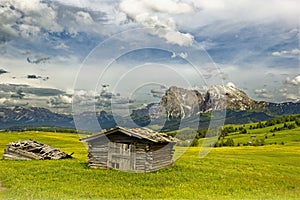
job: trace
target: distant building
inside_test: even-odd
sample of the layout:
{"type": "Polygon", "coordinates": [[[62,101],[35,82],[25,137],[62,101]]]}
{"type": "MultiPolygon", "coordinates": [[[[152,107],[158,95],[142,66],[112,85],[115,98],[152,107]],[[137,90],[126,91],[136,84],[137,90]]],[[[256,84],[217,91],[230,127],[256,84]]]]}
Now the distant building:
{"type": "Polygon", "coordinates": [[[130,129],[121,127],[117,127],[105,132],[82,139],[80,140],[88,143],[88,165],[92,168],[113,168],[126,171],[145,172],[150,172],[165,167],[173,165],[173,160],[174,146],[178,140],[177,139],[162,133],[155,132],[149,129],[134,128],[130,129]]]}

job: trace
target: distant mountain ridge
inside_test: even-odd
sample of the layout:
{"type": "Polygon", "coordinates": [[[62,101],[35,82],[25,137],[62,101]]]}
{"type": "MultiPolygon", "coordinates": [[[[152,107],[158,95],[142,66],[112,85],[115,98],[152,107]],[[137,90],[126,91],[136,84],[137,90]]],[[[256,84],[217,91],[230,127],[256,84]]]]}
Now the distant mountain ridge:
{"type": "MultiPolygon", "coordinates": [[[[83,113],[78,116],[82,121],[81,123],[86,124],[89,130],[98,131],[99,125],[95,126],[92,122],[95,115],[102,129],[107,129],[119,125],[131,127],[138,126],[145,126],[149,125],[151,121],[158,124],[167,124],[166,127],[176,127],[182,119],[188,124],[201,122],[203,127],[207,126],[210,120],[209,113],[213,110],[217,110],[226,107],[226,116],[225,123],[232,123],[239,124],[266,120],[276,116],[295,114],[300,114],[300,102],[294,103],[290,102],[282,103],[273,103],[254,100],[248,97],[246,93],[234,87],[218,86],[213,86],[203,93],[194,89],[190,90],[173,86],[167,90],[159,103],[152,103],[141,109],[133,110],[130,116],[124,117],[118,116],[114,116],[104,111],[97,113],[83,113]],[[168,118],[167,122],[164,121],[168,118]]],[[[62,127],[75,128],[75,124],[72,115],[55,113],[45,108],[35,107],[26,108],[17,106],[10,108],[0,107],[0,128],[6,128],[16,126],[57,126],[62,127]]]]}
{"type": "Polygon", "coordinates": [[[158,121],[159,118],[165,118],[169,119],[164,123],[164,130],[173,130],[177,128],[183,119],[185,125],[189,125],[194,126],[195,123],[199,124],[199,128],[203,128],[208,127],[210,119],[211,118],[204,114],[209,113],[213,110],[226,110],[226,116],[225,123],[240,124],[265,120],[267,120],[273,117],[282,115],[299,114],[300,112],[300,102],[294,103],[290,102],[282,103],[273,103],[262,101],[257,101],[250,98],[244,91],[232,86],[226,86],[216,85],[207,89],[206,92],[201,92],[196,89],[187,89],[174,86],[170,87],[165,93],[165,94],[161,99],[160,103],[154,104],[150,104],[144,108],[133,111],[131,117],[137,124],[142,125],[150,124],[151,120],[158,121]]]}
{"type": "Polygon", "coordinates": [[[39,125],[46,126],[57,126],[68,127],[73,128],[74,126],[73,119],[71,115],[67,115],[63,114],[55,113],[45,108],[35,107],[23,108],[25,107],[15,106],[17,107],[9,108],[1,108],[0,106],[0,128],[5,128],[15,126],[41,126],[39,125]]]}

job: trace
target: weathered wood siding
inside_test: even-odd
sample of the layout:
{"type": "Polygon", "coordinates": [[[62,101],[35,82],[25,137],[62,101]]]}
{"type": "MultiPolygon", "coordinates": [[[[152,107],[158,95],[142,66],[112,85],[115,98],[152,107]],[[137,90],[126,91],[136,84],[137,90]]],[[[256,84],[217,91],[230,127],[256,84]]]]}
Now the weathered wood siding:
{"type": "Polygon", "coordinates": [[[19,160],[40,160],[43,158],[33,153],[18,149],[16,150],[5,149],[3,156],[4,159],[19,160]]]}
{"type": "Polygon", "coordinates": [[[88,144],[89,147],[88,152],[88,165],[92,168],[107,168],[107,163],[108,155],[109,145],[108,141],[104,141],[98,140],[100,141],[93,141],[88,144]]]}
{"type": "Polygon", "coordinates": [[[146,152],[145,147],[146,149],[146,143],[135,143],[135,159],[136,157],[135,166],[135,171],[139,171],[142,172],[146,171],[149,167],[147,162],[146,161],[147,157],[146,156],[146,152]]]}
{"type": "Polygon", "coordinates": [[[124,143],[109,142],[108,159],[108,164],[107,162],[108,167],[113,168],[114,168],[126,171],[127,170],[132,170],[134,167],[134,162],[133,164],[134,158],[134,157],[132,153],[132,144],[124,143]]]}
{"type": "Polygon", "coordinates": [[[168,166],[172,166],[173,164],[173,152],[174,154],[173,146],[175,145],[171,144],[153,144],[150,146],[150,150],[148,154],[152,155],[151,156],[151,171],[152,171],[168,166]]]}
{"type": "Polygon", "coordinates": [[[173,155],[174,151],[173,148],[174,144],[168,143],[164,144],[156,143],[146,140],[128,136],[121,133],[116,133],[108,137],[109,140],[95,140],[89,141],[88,160],[88,165],[93,168],[114,168],[127,171],[144,172],[148,172],[157,170],[164,167],[173,165],[173,155]]]}

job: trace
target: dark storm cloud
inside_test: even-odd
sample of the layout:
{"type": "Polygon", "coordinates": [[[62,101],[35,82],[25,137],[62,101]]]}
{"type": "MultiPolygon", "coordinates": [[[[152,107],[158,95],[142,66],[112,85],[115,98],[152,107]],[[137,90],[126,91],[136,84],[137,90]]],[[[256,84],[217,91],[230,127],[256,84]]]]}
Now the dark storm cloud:
{"type": "Polygon", "coordinates": [[[32,57],[27,57],[27,62],[33,64],[35,64],[46,63],[47,60],[50,60],[50,57],[36,56],[32,57]]]}
{"type": "Polygon", "coordinates": [[[27,75],[27,78],[30,79],[37,79],[41,78],[41,76],[33,75],[27,75]]]}
{"type": "Polygon", "coordinates": [[[21,91],[26,94],[31,94],[42,97],[45,96],[54,96],[64,94],[66,93],[64,91],[52,88],[40,88],[32,87],[28,85],[9,84],[0,84],[0,91],[7,93],[16,93],[17,91],[21,91]]]}
{"type": "Polygon", "coordinates": [[[43,79],[41,80],[45,81],[49,80],[49,77],[43,77],[38,75],[30,74],[32,75],[27,75],[27,79],[43,79]]]}
{"type": "Polygon", "coordinates": [[[23,99],[25,95],[22,90],[17,90],[19,91],[15,91],[17,92],[13,94],[12,93],[11,98],[18,99],[23,99]]]}
{"type": "Polygon", "coordinates": [[[9,72],[3,69],[0,69],[0,75],[3,74],[7,73],[9,72]]]}

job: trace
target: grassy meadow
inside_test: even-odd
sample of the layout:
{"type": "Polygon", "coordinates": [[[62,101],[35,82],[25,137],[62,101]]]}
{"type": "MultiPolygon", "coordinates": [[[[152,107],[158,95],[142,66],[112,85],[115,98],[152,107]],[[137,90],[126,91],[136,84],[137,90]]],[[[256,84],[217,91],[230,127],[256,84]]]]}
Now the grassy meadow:
{"type": "MultiPolygon", "coordinates": [[[[203,159],[198,156],[200,147],[190,147],[175,163],[174,167],[160,170],[152,173],[129,173],[112,170],[89,169],[86,164],[87,149],[79,140],[79,136],[75,134],[40,132],[14,132],[10,133],[0,132],[0,156],[2,157],[3,151],[7,143],[14,141],[26,139],[33,139],[56,147],[68,153],[74,152],[74,159],[69,160],[23,161],[0,160],[0,179],[3,189],[0,190],[0,199],[123,199],[157,199],[161,198],[168,199],[300,199],[300,164],[299,160],[300,150],[300,128],[295,129],[278,132],[269,140],[284,141],[285,145],[246,146],[215,148],[203,159]]],[[[243,142],[249,140],[249,134],[233,134],[235,142],[243,142]]],[[[180,152],[180,146],[175,151],[180,152]]]]}
{"type": "MultiPolygon", "coordinates": [[[[252,142],[256,140],[264,141],[263,142],[264,145],[273,145],[280,144],[284,145],[295,146],[299,145],[300,141],[300,126],[296,125],[295,121],[290,121],[288,122],[284,122],[268,126],[264,126],[260,128],[252,128],[257,127],[260,123],[261,125],[268,124],[265,122],[256,123],[252,123],[241,125],[226,125],[222,128],[229,128],[237,130],[237,131],[230,132],[224,137],[223,142],[229,138],[234,141],[234,146],[243,146],[248,142],[252,142]],[[294,124],[293,128],[288,129],[283,127],[294,124]],[[274,129],[279,129],[275,131],[274,129]]],[[[296,120],[300,120],[300,115],[293,115],[297,117],[296,120]]],[[[285,117],[279,117],[274,119],[278,119],[287,118],[285,117]]],[[[221,141],[219,139],[219,144],[221,141]]]]}

